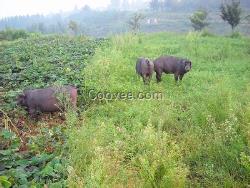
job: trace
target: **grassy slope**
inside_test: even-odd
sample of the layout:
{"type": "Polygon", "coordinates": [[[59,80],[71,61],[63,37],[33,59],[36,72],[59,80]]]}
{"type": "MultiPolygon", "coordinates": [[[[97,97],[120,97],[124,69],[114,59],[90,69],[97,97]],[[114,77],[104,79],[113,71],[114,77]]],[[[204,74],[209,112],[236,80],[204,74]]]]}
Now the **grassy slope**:
{"type": "Polygon", "coordinates": [[[82,114],[83,118],[82,126],[72,130],[70,137],[70,161],[72,166],[69,181],[71,186],[85,185],[86,187],[101,186],[127,186],[132,187],[136,185],[145,187],[158,186],[164,187],[168,186],[181,187],[185,185],[202,186],[233,186],[240,187],[248,184],[250,171],[249,144],[250,131],[249,127],[250,117],[250,62],[249,39],[236,39],[217,37],[201,37],[197,34],[192,33],[178,36],[173,34],[159,33],[159,34],[135,36],[129,35],[114,37],[109,47],[98,51],[94,57],[93,62],[86,67],[85,72],[86,80],[85,85],[88,90],[116,92],[162,92],[164,96],[163,100],[136,100],[92,101],[86,98],[89,108],[82,114]],[[135,62],[137,57],[144,56],[155,58],[163,54],[168,54],[190,58],[193,63],[193,70],[185,76],[182,84],[176,86],[172,75],[163,76],[163,82],[157,85],[154,78],[150,86],[144,86],[135,73],[135,62]]]}

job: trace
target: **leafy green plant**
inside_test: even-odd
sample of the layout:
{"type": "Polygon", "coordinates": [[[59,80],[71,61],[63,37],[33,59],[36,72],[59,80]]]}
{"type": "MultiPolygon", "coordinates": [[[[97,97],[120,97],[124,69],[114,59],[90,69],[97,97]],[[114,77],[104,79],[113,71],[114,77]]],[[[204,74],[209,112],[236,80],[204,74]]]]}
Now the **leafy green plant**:
{"type": "Polygon", "coordinates": [[[11,186],[11,182],[9,181],[7,176],[0,176],[0,186],[4,188],[10,188],[11,186]]]}
{"type": "Polygon", "coordinates": [[[30,149],[28,152],[22,153],[19,152],[20,144],[19,139],[14,134],[7,130],[1,130],[1,136],[2,146],[4,146],[0,151],[0,183],[5,187],[12,185],[14,187],[23,186],[40,185],[51,184],[57,182],[61,182],[61,186],[62,185],[66,186],[65,181],[67,177],[66,164],[65,159],[61,157],[57,157],[56,154],[60,156],[64,150],[62,143],[66,141],[62,137],[62,133],[58,129],[60,128],[56,128],[53,130],[45,130],[47,134],[45,132],[37,137],[31,137],[28,146],[30,149]]]}
{"type": "Polygon", "coordinates": [[[209,25],[207,21],[207,18],[208,14],[206,10],[199,10],[195,12],[190,18],[191,24],[192,22],[192,26],[196,31],[200,31],[204,28],[209,25]]]}

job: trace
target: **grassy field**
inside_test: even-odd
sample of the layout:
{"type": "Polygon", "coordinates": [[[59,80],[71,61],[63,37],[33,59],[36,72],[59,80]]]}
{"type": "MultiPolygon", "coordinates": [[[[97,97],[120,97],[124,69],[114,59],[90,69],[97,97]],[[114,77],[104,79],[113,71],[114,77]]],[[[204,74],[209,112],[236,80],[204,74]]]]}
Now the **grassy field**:
{"type": "Polygon", "coordinates": [[[185,35],[178,35],[163,33],[135,36],[129,35],[113,37],[110,47],[98,51],[91,62],[84,70],[86,95],[90,90],[115,93],[124,92],[131,92],[135,94],[141,92],[148,93],[160,92],[164,95],[162,100],[103,100],[93,101],[86,98],[88,109],[82,113],[83,120],[80,127],[73,128],[69,140],[70,166],[69,185],[77,187],[80,185],[88,187],[185,187],[243,187],[249,185],[250,164],[249,147],[250,131],[249,127],[250,117],[250,66],[249,39],[235,39],[220,37],[202,37],[198,34],[192,33],[185,35]],[[163,83],[157,84],[154,78],[150,86],[144,86],[141,80],[135,74],[135,62],[137,57],[146,56],[153,59],[163,54],[174,55],[191,59],[193,63],[192,71],[185,76],[181,84],[176,85],[172,76],[164,76],[163,83]]]}
{"type": "MultiPolygon", "coordinates": [[[[248,187],[250,179],[250,39],[241,37],[236,38],[224,37],[207,37],[197,33],[190,33],[183,35],[167,33],[146,34],[114,36],[103,45],[97,45],[97,49],[84,60],[84,66],[79,62],[82,57],[79,53],[85,54],[86,44],[83,40],[79,43],[77,38],[56,40],[52,42],[53,50],[46,43],[52,39],[43,39],[41,56],[36,55],[40,48],[35,48],[33,39],[29,40],[31,50],[26,49],[32,56],[25,64],[33,62],[38,57],[39,62],[52,66],[58,78],[65,83],[77,84],[81,92],[79,99],[79,107],[80,115],[70,112],[66,113],[66,121],[54,123],[55,127],[51,129],[51,118],[43,119],[33,126],[37,128],[46,126],[35,139],[34,135],[27,146],[35,158],[30,161],[40,161],[39,165],[33,165],[32,168],[38,169],[34,173],[26,172],[26,182],[21,181],[23,177],[18,179],[10,172],[3,174],[0,167],[0,174],[17,187],[23,183],[30,186],[40,181],[40,188],[44,184],[57,183],[56,186],[81,187],[248,187]],[[191,72],[185,75],[182,83],[175,84],[173,75],[164,75],[162,83],[156,84],[155,74],[150,85],[144,85],[142,81],[135,73],[135,64],[137,57],[144,56],[153,59],[163,54],[189,58],[193,66],[191,72]],[[139,93],[152,95],[159,92],[163,98],[140,99],[102,98],[98,93],[124,94],[131,93],[134,97],[139,93]],[[59,68],[63,61],[68,66],[72,66],[70,74],[59,68]],[[45,145],[54,148],[50,153],[45,145]],[[73,66],[75,61],[81,69],[73,66]],[[79,54],[74,59],[72,54],[79,54]],[[93,99],[98,94],[99,99],[93,99]],[[64,57],[59,56],[67,52],[64,57]],[[48,52],[50,58],[46,58],[48,52]],[[58,61],[51,61],[58,58],[58,61]],[[68,74],[72,75],[67,79],[68,74]]],[[[14,100],[12,91],[19,91],[21,87],[41,87],[55,82],[52,72],[48,83],[43,82],[43,75],[35,72],[43,67],[35,66],[31,68],[39,80],[32,82],[21,82],[15,85],[15,79],[8,82],[11,87],[8,91],[5,102],[6,110],[10,108],[6,105],[6,101],[14,100]]],[[[18,63],[23,55],[17,57],[18,46],[28,40],[21,40],[1,47],[6,51],[1,57],[5,57],[6,61],[0,60],[4,68],[10,62],[14,62],[8,57],[16,57],[18,63]]],[[[22,161],[12,167],[17,173],[22,161]]],[[[3,154],[7,155],[3,147],[0,151],[0,161],[3,154]]],[[[26,66],[24,75],[28,74],[30,69],[26,66]]],[[[0,135],[5,138],[10,134],[5,133],[0,135]]],[[[27,120],[26,124],[33,122],[25,116],[27,120]]],[[[15,109],[15,119],[19,109],[15,109]]]]}

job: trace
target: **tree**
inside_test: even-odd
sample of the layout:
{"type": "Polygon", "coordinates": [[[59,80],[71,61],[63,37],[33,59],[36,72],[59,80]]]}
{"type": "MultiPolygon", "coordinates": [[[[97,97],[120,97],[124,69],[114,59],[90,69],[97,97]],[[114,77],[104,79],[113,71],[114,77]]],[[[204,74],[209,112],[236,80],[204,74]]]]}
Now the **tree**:
{"type": "Polygon", "coordinates": [[[140,30],[141,24],[140,22],[144,19],[144,16],[142,14],[138,13],[137,13],[133,15],[131,19],[130,19],[128,23],[131,30],[135,33],[136,33],[140,30]]]}
{"type": "Polygon", "coordinates": [[[221,12],[221,17],[224,21],[229,23],[231,26],[233,32],[235,28],[240,22],[240,18],[242,11],[240,7],[240,1],[232,0],[231,4],[222,4],[220,8],[221,12]]]}
{"type": "Polygon", "coordinates": [[[244,18],[250,23],[250,15],[249,15],[244,18]]]}
{"type": "Polygon", "coordinates": [[[190,18],[190,20],[194,29],[197,31],[200,31],[205,27],[209,25],[207,21],[206,22],[208,14],[206,10],[199,10],[195,12],[190,18]]]}
{"type": "Polygon", "coordinates": [[[75,33],[73,34],[76,35],[78,34],[78,30],[79,30],[78,26],[76,22],[71,20],[68,25],[69,29],[73,31],[71,32],[75,33]]]}

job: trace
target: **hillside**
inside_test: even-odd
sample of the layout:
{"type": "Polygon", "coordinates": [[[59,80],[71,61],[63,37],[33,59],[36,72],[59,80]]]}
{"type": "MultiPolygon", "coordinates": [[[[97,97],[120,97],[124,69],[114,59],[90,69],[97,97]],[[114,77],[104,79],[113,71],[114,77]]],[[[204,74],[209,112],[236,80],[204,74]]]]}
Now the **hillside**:
{"type": "MultiPolygon", "coordinates": [[[[79,116],[70,111],[66,113],[66,121],[58,121],[56,115],[42,118],[38,123],[34,124],[26,115],[24,111],[19,112],[20,108],[8,113],[14,123],[22,113],[25,118],[25,127],[47,127],[40,134],[28,147],[35,157],[35,161],[45,161],[39,165],[33,165],[32,169],[40,168],[41,172],[31,176],[26,170],[27,181],[21,181],[11,173],[2,173],[0,164],[0,175],[6,175],[9,182],[19,185],[23,183],[29,185],[37,183],[50,185],[57,184],[72,187],[245,187],[249,185],[250,177],[250,155],[249,151],[250,141],[250,42],[250,38],[208,37],[195,32],[182,35],[167,33],[148,34],[115,36],[104,42],[100,43],[93,48],[94,52],[84,61],[81,54],[86,49],[85,42],[75,38],[54,40],[52,52],[49,47],[51,39],[44,38],[42,43],[46,46],[42,52],[36,46],[35,39],[20,40],[4,44],[5,51],[1,51],[1,66],[11,66],[14,62],[10,57],[16,57],[16,52],[23,53],[18,46],[29,43],[31,56],[24,65],[32,64],[32,74],[38,75],[39,81],[15,83],[15,79],[8,83],[12,86],[6,97],[14,103],[13,91],[19,91],[22,87],[32,87],[45,86],[44,75],[39,71],[43,66],[48,68],[44,71],[49,71],[51,63],[57,64],[61,61],[74,67],[68,72],[61,72],[57,74],[60,68],[52,69],[58,78],[63,77],[63,83],[76,84],[81,91],[79,99],[79,116]],[[150,86],[144,85],[142,81],[135,73],[135,64],[137,57],[145,56],[153,59],[164,54],[187,58],[191,60],[193,66],[191,72],[184,76],[182,83],[175,84],[173,75],[164,75],[161,83],[157,84],[154,76],[150,86]],[[74,50],[61,58],[60,49],[64,51],[66,46],[74,50]],[[38,142],[53,146],[53,148],[44,148],[38,142]],[[133,99],[120,96],[132,93],[133,99]],[[72,54],[78,54],[80,60],[73,58],[72,54]],[[160,93],[160,98],[152,97],[160,93]],[[138,98],[139,92],[143,96],[138,98]],[[83,67],[80,62],[85,62],[83,67]]],[[[22,57],[17,54],[16,63],[20,63],[22,57]]],[[[53,72],[49,73],[51,79],[49,83],[53,83],[53,72]]],[[[30,66],[25,66],[24,73],[30,70],[30,66]]],[[[6,113],[11,107],[5,104],[6,113]]],[[[9,69],[5,70],[6,75],[9,69]]]]}
{"type": "MultiPolygon", "coordinates": [[[[41,16],[37,15],[31,16],[25,16],[8,18],[0,20],[0,31],[6,28],[25,29],[31,32],[40,32],[44,34],[53,33],[61,34],[72,33],[69,28],[69,22],[72,20],[76,22],[78,26],[78,30],[77,33],[79,34],[97,37],[107,37],[113,34],[119,34],[127,32],[130,30],[128,23],[131,18],[136,12],[132,11],[109,11],[79,10],[68,14],[58,14],[46,16],[41,16]]],[[[141,32],[170,32],[185,33],[193,30],[192,25],[189,18],[195,10],[191,11],[181,10],[178,9],[174,11],[165,11],[157,12],[146,10],[139,11],[143,16],[144,18],[141,22],[141,32]]],[[[207,29],[216,34],[230,34],[231,30],[230,26],[221,19],[219,10],[219,6],[209,11],[208,18],[209,25],[207,29]]],[[[236,30],[246,35],[250,35],[250,24],[246,19],[242,19],[236,30]]],[[[250,10],[243,6],[243,10],[242,18],[250,14],[250,10]]]]}

